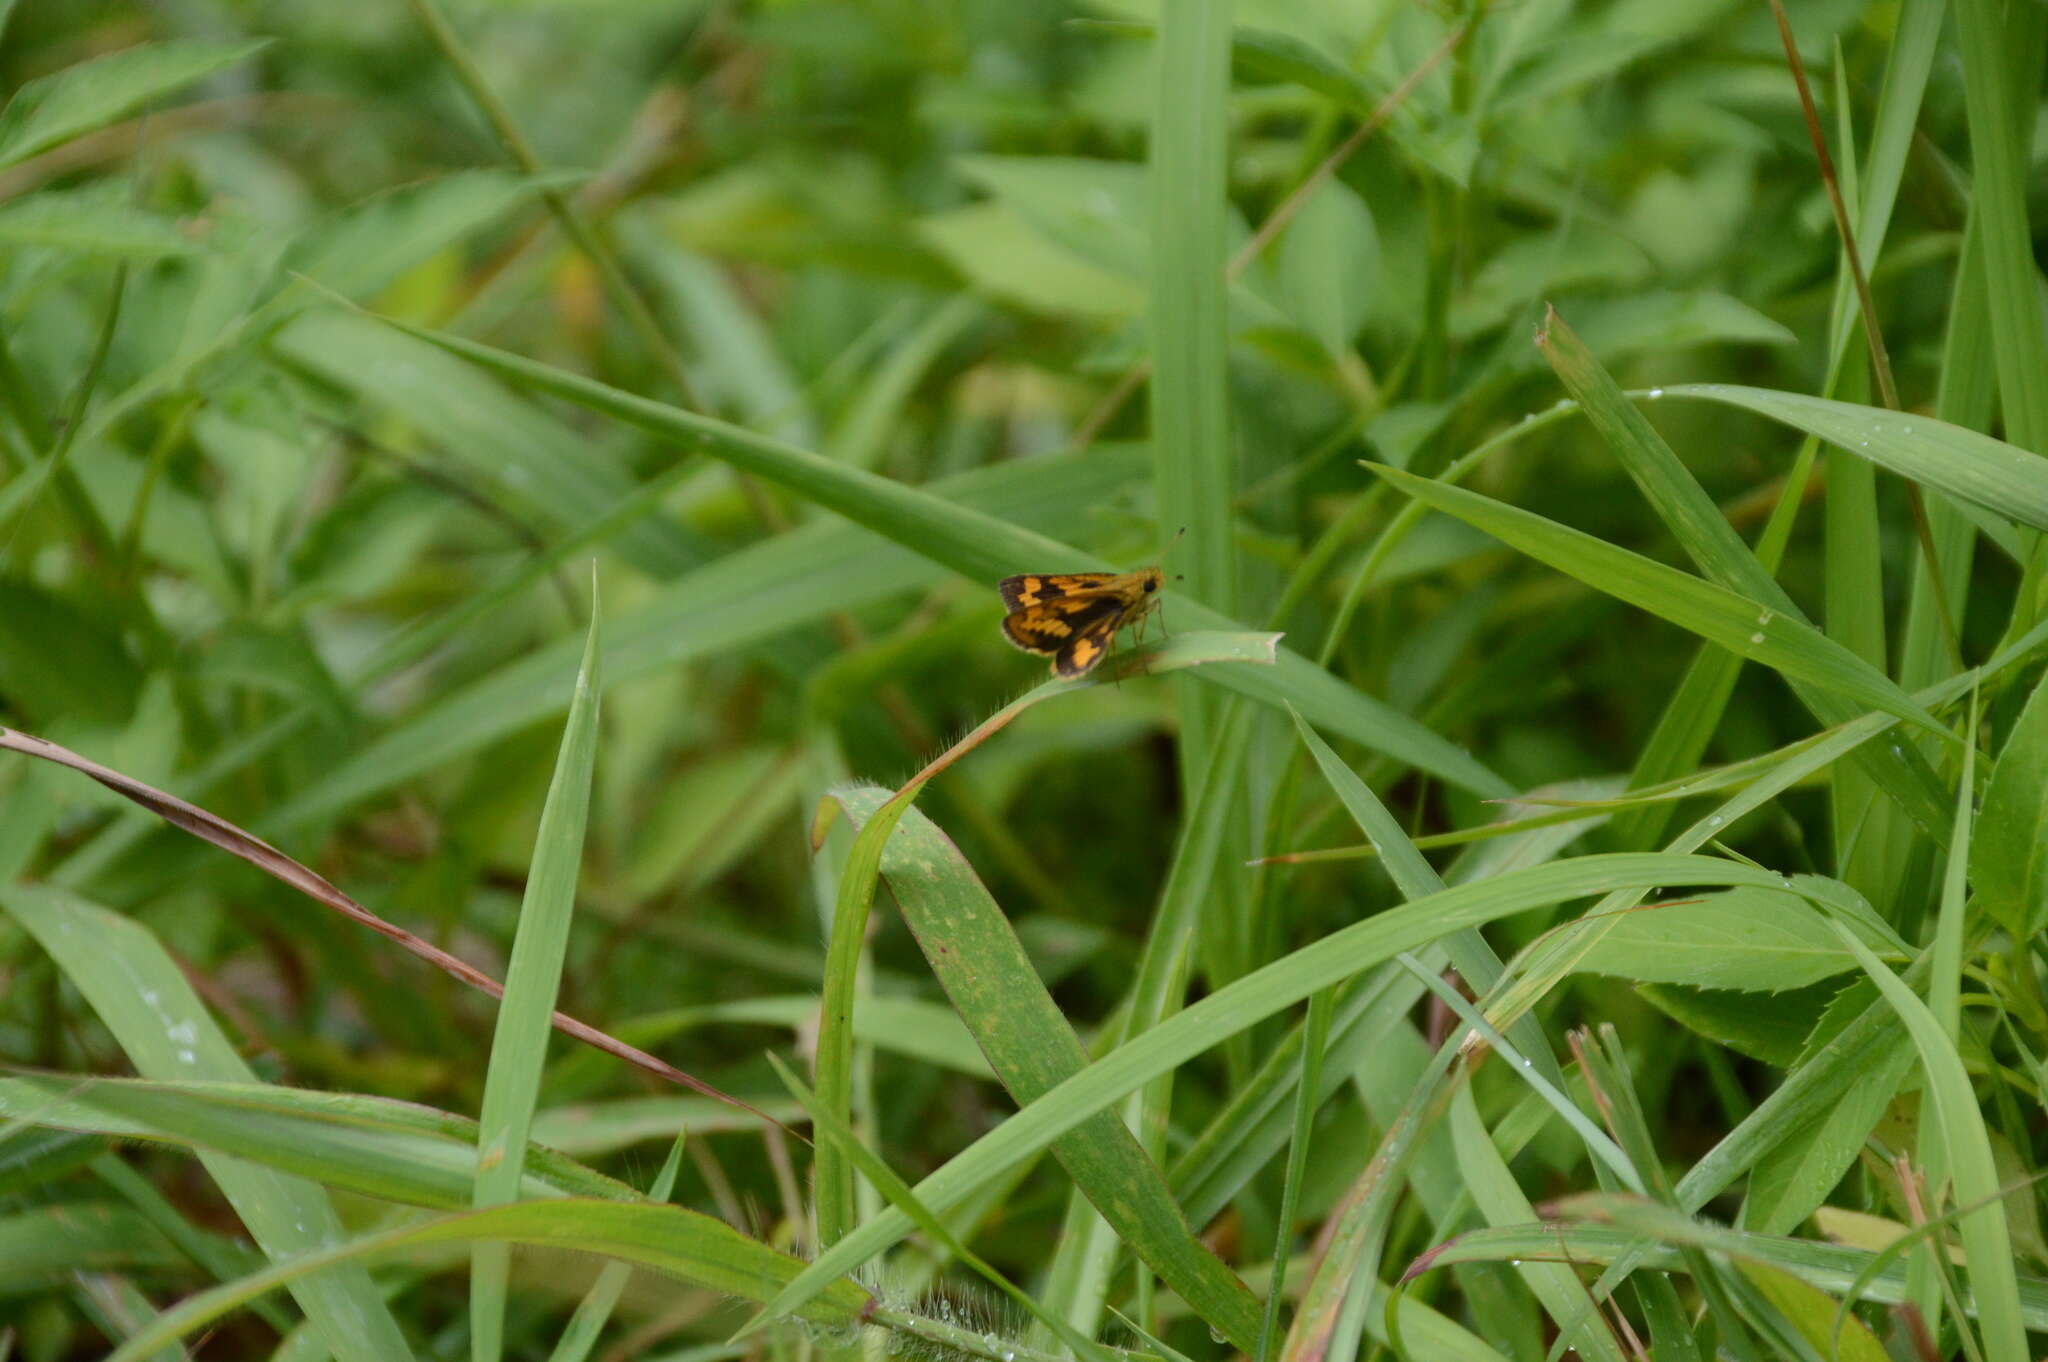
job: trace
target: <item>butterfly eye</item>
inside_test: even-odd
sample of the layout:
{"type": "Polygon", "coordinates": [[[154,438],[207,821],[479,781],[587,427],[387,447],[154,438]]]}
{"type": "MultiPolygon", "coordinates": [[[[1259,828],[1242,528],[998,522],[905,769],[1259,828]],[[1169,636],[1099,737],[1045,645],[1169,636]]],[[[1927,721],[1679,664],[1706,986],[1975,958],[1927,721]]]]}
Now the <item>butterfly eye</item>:
{"type": "Polygon", "coordinates": [[[1157,581],[1148,579],[1143,583],[1143,590],[1148,593],[1156,591],[1159,584],[1157,581]]]}

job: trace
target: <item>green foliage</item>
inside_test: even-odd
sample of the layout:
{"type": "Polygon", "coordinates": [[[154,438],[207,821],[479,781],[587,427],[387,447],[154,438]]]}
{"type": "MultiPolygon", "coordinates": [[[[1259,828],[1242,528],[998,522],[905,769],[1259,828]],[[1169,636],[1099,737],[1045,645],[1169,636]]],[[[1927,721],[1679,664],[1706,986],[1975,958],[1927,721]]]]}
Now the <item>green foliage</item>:
{"type": "Polygon", "coordinates": [[[1635,1358],[2034,1358],[2048,1333],[2039,1183],[2048,1082],[2048,336],[2040,325],[2044,8],[1979,0],[1789,6],[1831,187],[1770,9],[1672,3],[856,4],[0,4],[0,1215],[0,1358],[258,1357],[904,1356],[958,1362],[1635,1358]],[[1162,626],[1076,685],[1002,645],[995,579],[1162,563],[1162,626]]]}

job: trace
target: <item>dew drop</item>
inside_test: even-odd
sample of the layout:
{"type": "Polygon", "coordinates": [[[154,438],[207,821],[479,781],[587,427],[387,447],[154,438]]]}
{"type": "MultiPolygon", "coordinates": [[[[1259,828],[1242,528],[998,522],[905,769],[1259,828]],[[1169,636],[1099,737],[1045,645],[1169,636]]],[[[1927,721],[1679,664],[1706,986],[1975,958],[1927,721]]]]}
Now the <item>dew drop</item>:
{"type": "Polygon", "coordinates": [[[1765,635],[1761,632],[1755,632],[1750,637],[1751,644],[1762,644],[1765,640],[1765,635]]]}
{"type": "Polygon", "coordinates": [[[1659,399],[1664,395],[1664,391],[1661,387],[1649,389],[1647,396],[1651,400],[1659,399]]]}
{"type": "Polygon", "coordinates": [[[1709,826],[1718,827],[1725,821],[1723,816],[1718,814],[1713,816],[1709,819],[1709,826]]]}

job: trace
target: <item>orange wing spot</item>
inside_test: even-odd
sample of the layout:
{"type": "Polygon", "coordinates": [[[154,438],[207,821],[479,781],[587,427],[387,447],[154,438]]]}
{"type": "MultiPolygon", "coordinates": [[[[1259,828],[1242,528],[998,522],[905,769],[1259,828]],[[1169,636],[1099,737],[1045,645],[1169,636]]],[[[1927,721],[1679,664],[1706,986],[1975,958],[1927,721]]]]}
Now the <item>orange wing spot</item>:
{"type": "Polygon", "coordinates": [[[1074,642],[1061,660],[1066,671],[1072,675],[1079,675],[1089,670],[1101,655],[1103,650],[1100,644],[1089,638],[1081,638],[1074,642]]]}
{"type": "Polygon", "coordinates": [[[1039,593],[1043,585],[1041,579],[1035,576],[1029,576],[1024,579],[1017,600],[1018,607],[1028,607],[1037,605],[1040,601],[1039,593]]]}

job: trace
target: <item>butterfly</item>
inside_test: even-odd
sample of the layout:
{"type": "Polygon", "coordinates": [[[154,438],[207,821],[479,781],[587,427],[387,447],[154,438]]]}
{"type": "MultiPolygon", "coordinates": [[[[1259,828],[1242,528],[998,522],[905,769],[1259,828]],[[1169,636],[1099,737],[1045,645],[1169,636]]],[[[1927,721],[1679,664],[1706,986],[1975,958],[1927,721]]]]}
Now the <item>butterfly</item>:
{"type": "Polygon", "coordinates": [[[1063,574],[1023,574],[1004,578],[996,586],[1009,612],[1002,622],[1004,634],[1013,645],[1028,652],[1051,657],[1054,676],[1072,680],[1088,674],[1113,647],[1116,633],[1127,624],[1139,624],[1158,607],[1165,574],[1156,565],[1125,573],[1093,572],[1063,574]]]}

